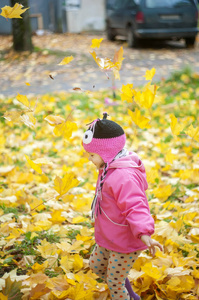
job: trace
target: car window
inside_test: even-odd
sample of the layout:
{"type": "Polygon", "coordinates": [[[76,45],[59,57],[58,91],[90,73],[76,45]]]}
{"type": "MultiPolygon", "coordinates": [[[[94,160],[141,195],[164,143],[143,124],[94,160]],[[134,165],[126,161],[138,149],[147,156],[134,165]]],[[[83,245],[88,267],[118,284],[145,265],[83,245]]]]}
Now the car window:
{"type": "Polygon", "coordinates": [[[187,6],[193,5],[193,1],[191,0],[166,0],[162,1],[158,0],[146,0],[146,7],[149,8],[166,7],[174,7],[185,6],[189,5],[187,6]]]}
{"type": "Polygon", "coordinates": [[[135,1],[129,0],[115,0],[114,7],[116,9],[121,9],[127,7],[133,3],[135,1]]]}

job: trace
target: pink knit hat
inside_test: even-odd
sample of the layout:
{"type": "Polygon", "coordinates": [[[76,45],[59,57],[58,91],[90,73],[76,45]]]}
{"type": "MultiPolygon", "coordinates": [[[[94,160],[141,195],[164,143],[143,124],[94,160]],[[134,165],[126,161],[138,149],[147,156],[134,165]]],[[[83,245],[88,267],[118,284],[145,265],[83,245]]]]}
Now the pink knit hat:
{"type": "Polygon", "coordinates": [[[123,150],[126,140],[126,136],[122,127],[118,124],[110,120],[107,120],[107,113],[103,113],[103,119],[97,119],[90,123],[89,129],[84,133],[83,142],[83,146],[86,151],[91,153],[95,153],[101,156],[101,157],[105,163],[102,174],[101,174],[98,186],[97,185],[95,196],[92,203],[91,207],[92,211],[92,217],[99,212],[101,213],[101,208],[100,204],[101,198],[97,196],[101,193],[102,187],[106,177],[110,164],[114,159],[119,152],[123,150]]]}
{"type": "Polygon", "coordinates": [[[90,125],[88,130],[84,133],[83,142],[83,146],[86,151],[91,153],[95,153],[101,156],[101,157],[105,163],[110,163],[115,157],[124,147],[126,140],[126,136],[122,127],[118,124],[110,120],[107,120],[107,113],[103,113],[103,119],[97,119],[93,121],[90,125]]]}

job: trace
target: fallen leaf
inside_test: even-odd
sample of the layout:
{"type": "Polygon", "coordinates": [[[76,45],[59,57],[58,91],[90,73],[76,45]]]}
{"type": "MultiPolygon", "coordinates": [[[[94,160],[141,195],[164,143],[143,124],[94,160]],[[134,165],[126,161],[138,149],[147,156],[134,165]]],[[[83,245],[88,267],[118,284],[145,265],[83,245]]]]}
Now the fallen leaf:
{"type": "Polygon", "coordinates": [[[74,59],[73,56],[68,56],[70,57],[66,57],[57,65],[65,65],[69,63],[74,59]]]}

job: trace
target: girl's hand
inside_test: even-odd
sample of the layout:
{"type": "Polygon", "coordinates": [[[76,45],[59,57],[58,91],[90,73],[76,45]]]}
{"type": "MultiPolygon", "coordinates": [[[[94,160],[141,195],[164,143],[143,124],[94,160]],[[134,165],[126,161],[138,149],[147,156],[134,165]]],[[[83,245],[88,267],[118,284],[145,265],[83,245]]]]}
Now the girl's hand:
{"type": "Polygon", "coordinates": [[[151,239],[151,237],[147,235],[142,235],[141,238],[142,242],[147,246],[149,250],[153,257],[155,255],[156,249],[155,251],[155,246],[159,247],[160,250],[163,251],[163,247],[160,243],[155,240],[151,239]]]}

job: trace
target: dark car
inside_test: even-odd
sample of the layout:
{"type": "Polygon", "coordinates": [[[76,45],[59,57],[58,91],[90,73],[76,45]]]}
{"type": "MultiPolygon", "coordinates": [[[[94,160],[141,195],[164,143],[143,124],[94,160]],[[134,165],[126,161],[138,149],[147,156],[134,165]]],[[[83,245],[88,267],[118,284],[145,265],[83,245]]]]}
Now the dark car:
{"type": "Polygon", "coordinates": [[[172,40],[173,39],[177,40],[184,39],[187,47],[194,46],[198,29],[197,27],[198,23],[198,15],[197,0],[107,0],[107,15],[106,22],[107,36],[109,40],[113,40],[118,35],[126,36],[129,47],[136,47],[141,40],[152,39],[172,40]]]}

